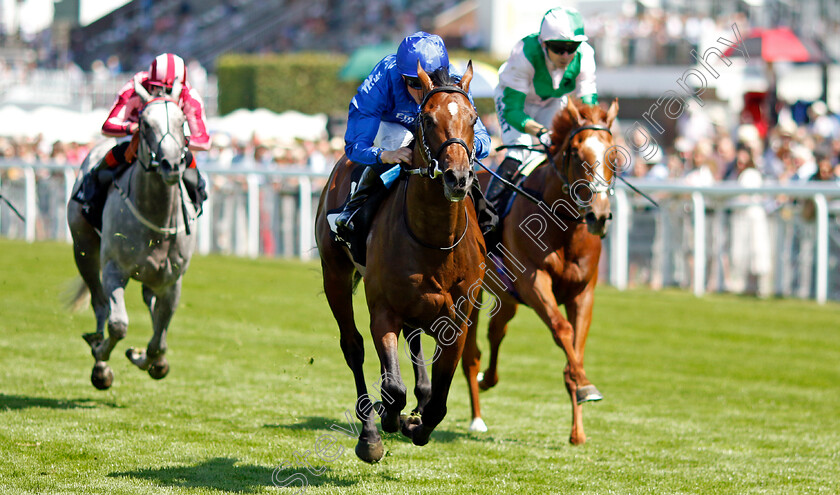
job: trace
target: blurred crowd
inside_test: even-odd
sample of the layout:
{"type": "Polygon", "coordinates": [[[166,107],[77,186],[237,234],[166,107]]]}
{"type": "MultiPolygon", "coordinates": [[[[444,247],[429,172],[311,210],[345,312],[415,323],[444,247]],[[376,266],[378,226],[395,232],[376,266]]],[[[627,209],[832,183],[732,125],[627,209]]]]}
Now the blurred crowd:
{"type": "Polygon", "coordinates": [[[748,17],[741,13],[714,18],[707,16],[655,9],[632,9],[618,16],[613,14],[601,13],[586,17],[586,31],[595,50],[598,66],[615,67],[630,65],[689,65],[696,62],[690,56],[691,51],[704,46],[712,46],[720,33],[731,33],[730,25],[737,24],[742,33],[747,33],[751,28],[748,17]]]}
{"type": "MultiPolygon", "coordinates": [[[[811,103],[797,123],[789,106],[781,110],[779,124],[769,127],[764,137],[754,124],[744,123],[730,127],[711,113],[692,107],[677,123],[677,137],[672,144],[664,147],[645,141],[650,134],[637,129],[630,137],[633,143],[624,143],[625,149],[632,150],[632,164],[623,168],[626,178],[704,186],[712,186],[723,181],[750,188],[772,185],[818,183],[840,186],[840,119],[829,111],[823,101],[811,103]]],[[[740,195],[735,197],[718,198],[706,196],[706,290],[768,295],[794,295],[805,298],[814,296],[815,286],[816,207],[812,199],[785,196],[740,195]]],[[[654,198],[671,198],[657,209],[636,209],[630,245],[647,247],[630,254],[631,282],[661,287],[670,285],[688,287],[693,283],[695,259],[693,249],[694,224],[691,215],[694,205],[691,198],[653,193],[654,198]]],[[[835,217],[840,211],[838,200],[829,198],[829,211],[835,217]]],[[[829,251],[834,256],[839,250],[836,242],[830,244],[829,251]]]]}
{"type": "Polygon", "coordinates": [[[677,123],[677,137],[672,144],[664,148],[650,141],[649,136],[656,135],[637,129],[631,138],[634,142],[624,146],[629,150],[636,150],[632,167],[624,167],[628,176],[657,180],[674,179],[697,185],[710,185],[721,180],[741,181],[744,173],[782,184],[793,182],[815,180],[825,181],[840,179],[840,118],[829,112],[824,102],[818,101],[809,106],[805,122],[797,123],[788,112],[783,112],[779,123],[771,127],[763,138],[754,124],[744,123],[731,128],[692,106],[677,123]]]}

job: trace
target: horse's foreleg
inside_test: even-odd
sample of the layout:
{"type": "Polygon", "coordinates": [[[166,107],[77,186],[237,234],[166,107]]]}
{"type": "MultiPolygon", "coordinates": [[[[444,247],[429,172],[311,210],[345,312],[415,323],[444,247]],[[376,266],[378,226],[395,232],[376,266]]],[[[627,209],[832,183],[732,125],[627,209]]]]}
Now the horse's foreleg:
{"type": "Polygon", "coordinates": [[[156,298],[154,292],[150,288],[145,285],[143,285],[142,289],[142,293],[143,299],[150,313],[151,318],[154,318],[154,306],[156,298]]]}
{"type": "MultiPolygon", "coordinates": [[[[591,322],[594,303],[594,293],[595,277],[590,285],[580,294],[575,298],[565,303],[568,319],[572,322],[574,329],[574,347],[582,367],[583,365],[585,344],[591,322]]],[[[576,387],[571,377],[570,368],[567,364],[564,370],[564,380],[572,402],[572,426],[570,438],[571,443],[577,445],[585,443],[586,437],[583,425],[582,406],[583,402],[600,400],[602,397],[593,384],[582,388],[576,387]]]]}
{"type": "MultiPolygon", "coordinates": [[[[119,341],[127,335],[128,317],[125,307],[124,298],[124,290],[129,278],[121,273],[113,262],[108,262],[102,270],[103,292],[108,295],[107,314],[108,337],[103,340],[93,338],[89,338],[90,333],[84,337],[91,346],[92,353],[96,361],[91,376],[91,382],[96,388],[104,390],[110,387],[113,381],[113,372],[106,362],[110,357],[111,352],[119,341]]],[[[97,335],[101,335],[98,329],[97,335]]],[[[98,320],[100,315],[96,314],[98,320]]]]}
{"type": "Polygon", "coordinates": [[[406,341],[415,378],[414,394],[417,400],[417,406],[412,410],[412,414],[422,415],[426,405],[430,399],[431,395],[431,383],[426,369],[426,365],[421,340],[422,331],[419,329],[413,330],[403,326],[403,334],[406,341]]]}
{"type": "Polygon", "coordinates": [[[74,213],[74,207],[79,204],[73,201],[68,207],[68,219],[74,242],[74,260],[80,275],[88,288],[91,298],[91,303],[96,319],[96,331],[82,335],[86,342],[93,347],[101,343],[105,338],[104,332],[109,313],[108,300],[105,296],[100,275],[100,236],[81,215],[80,211],[74,213]]]}
{"type": "Polygon", "coordinates": [[[384,308],[371,308],[371,332],[380,361],[382,374],[380,391],[383,398],[384,411],[381,417],[382,429],[387,432],[395,432],[399,430],[400,413],[406,407],[406,388],[401,378],[398,357],[398,338],[402,323],[394,313],[384,308]]]}
{"type": "MultiPolygon", "coordinates": [[[[378,431],[375,424],[374,406],[367,391],[363,370],[364,356],[364,341],[355,324],[352,301],[353,267],[348,263],[337,263],[338,258],[334,256],[326,258],[341,266],[332,266],[322,260],[323,285],[326,297],[340,332],[340,346],[346,362],[353,374],[357,396],[355,411],[357,418],[362,422],[362,429],[355,450],[356,455],[366,462],[378,462],[384,455],[384,448],[378,431]]],[[[324,251],[321,256],[328,256],[324,251]]]]}
{"type": "Polygon", "coordinates": [[[427,444],[430,436],[435,427],[440,424],[447,412],[447,400],[453,377],[464,348],[467,329],[463,324],[460,328],[460,333],[455,340],[448,345],[442,345],[438,342],[436,352],[437,358],[432,366],[432,395],[423,415],[420,419],[420,424],[406,424],[403,428],[404,433],[411,437],[414,444],[420,446],[427,444]]]}
{"type": "Polygon", "coordinates": [[[108,317],[107,321],[108,337],[99,344],[93,347],[93,354],[97,361],[106,361],[110,358],[110,354],[118,342],[126,336],[128,324],[128,315],[125,307],[124,292],[129,278],[119,270],[114,262],[108,261],[102,271],[104,293],[108,298],[108,317]]]}
{"type": "Polygon", "coordinates": [[[468,431],[487,432],[487,427],[481,417],[479,395],[478,375],[479,373],[481,352],[477,345],[478,318],[483,294],[479,294],[478,303],[474,306],[470,316],[465,345],[461,360],[462,370],[467,381],[470,397],[472,418],[468,431]]]}
{"type": "Polygon", "coordinates": [[[177,282],[168,288],[161,294],[156,294],[146,286],[143,287],[143,297],[152,317],[153,335],[147,346],[146,350],[130,348],[126,351],[127,358],[140,369],[147,370],[150,376],[155,379],[162,379],[167,375],[169,368],[165,355],[167,348],[166,339],[169,325],[179,303],[182,281],[180,277],[177,282]]]}
{"type": "MultiPolygon", "coordinates": [[[[551,279],[547,273],[538,270],[532,289],[522,293],[524,299],[535,311],[551,331],[556,344],[563,349],[568,363],[566,375],[566,385],[574,403],[580,403],[590,400],[596,400],[601,397],[595,386],[590,383],[586,375],[575,345],[575,331],[571,323],[562,315],[552,291],[551,279]]],[[[576,439],[572,438],[573,444],[576,439]]]]}
{"type": "Polygon", "coordinates": [[[490,357],[488,367],[479,378],[478,385],[481,390],[487,390],[497,384],[499,380],[498,371],[498,359],[500,346],[502,341],[506,335],[508,323],[515,315],[518,307],[517,303],[499,299],[500,307],[498,311],[490,320],[488,326],[488,338],[490,345],[490,357]]]}

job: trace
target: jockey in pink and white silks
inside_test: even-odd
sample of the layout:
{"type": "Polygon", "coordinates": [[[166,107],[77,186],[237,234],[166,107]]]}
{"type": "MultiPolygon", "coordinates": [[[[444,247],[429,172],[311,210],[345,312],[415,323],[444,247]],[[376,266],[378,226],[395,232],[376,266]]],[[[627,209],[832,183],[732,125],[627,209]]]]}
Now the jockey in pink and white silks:
{"type": "MultiPolygon", "coordinates": [[[[499,82],[495,94],[495,102],[504,145],[533,145],[536,138],[549,143],[548,129],[555,114],[567,106],[568,94],[576,90],[577,96],[586,104],[597,105],[594,50],[587,42],[588,38],[584,33],[583,19],[577,10],[560,7],[549,10],[543,17],[539,32],[527,36],[515,44],[509,58],[499,69],[499,82]]],[[[500,176],[509,180],[530,157],[530,150],[513,148],[508,150],[497,171],[500,176]]],[[[488,187],[487,198],[498,205],[506,190],[501,182],[494,178],[488,187]]]]}
{"type": "Polygon", "coordinates": [[[122,140],[109,151],[98,165],[92,169],[75,199],[82,203],[86,218],[97,220],[92,222],[97,229],[108,188],[115,176],[134,162],[138,142],[136,133],[139,127],[140,113],[147,103],[138,92],[139,86],[151,95],[165,97],[171,94],[173,87],[179,86],[178,103],[185,115],[190,132],[188,148],[183,159],[188,168],[184,175],[184,182],[192,199],[200,203],[206,196],[204,182],[197,170],[192,151],[209,151],[210,143],[202,98],[187,80],[186,67],[182,58],[175,54],[165,53],[157,56],[150,65],[149,70],[136,73],[121,89],[102,127],[103,135],[116,138],[134,137],[130,140],[122,140]]]}
{"type": "Polygon", "coordinates": [[[166,53],[156,57],[148,71],[140,71],[128,82],[121,89],[102,128],[102,133],[107,136],[120,137],[131,135],[136,131],[139,119],[139,113],[145,103],[135,90],[135,84],[140,83],[151,93],[156,88],[162,88],[167,92],[178,81],[183,87],[179,97],[179,103],[186,116],[190,132],[189,149],[199,151],[207,151],[210,147],[210,140],[207,131],[203,100],[196,90],[190,86],[186,76],[186,69],[183,59],[177,55],[166,53]]]}

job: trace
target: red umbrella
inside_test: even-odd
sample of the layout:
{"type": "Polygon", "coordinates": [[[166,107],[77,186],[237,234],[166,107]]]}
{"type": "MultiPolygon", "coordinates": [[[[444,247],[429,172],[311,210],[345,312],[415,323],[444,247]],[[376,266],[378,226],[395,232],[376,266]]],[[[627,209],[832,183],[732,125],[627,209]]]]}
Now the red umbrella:
{"type": "Polygon", "coordinates": [[[746,36],[742,43],[735,47],[731,47],[724,52],[724,56],[741,55],[735,48],[746,51],[750,57],[758,56],[763,60],[769,62],[781,61],[796,62],[818,62],[824,59],[824,55],[810,43],[805,42],[795,35],[789,27],[780,27],[771,29],[755,28],[746,36]]]}

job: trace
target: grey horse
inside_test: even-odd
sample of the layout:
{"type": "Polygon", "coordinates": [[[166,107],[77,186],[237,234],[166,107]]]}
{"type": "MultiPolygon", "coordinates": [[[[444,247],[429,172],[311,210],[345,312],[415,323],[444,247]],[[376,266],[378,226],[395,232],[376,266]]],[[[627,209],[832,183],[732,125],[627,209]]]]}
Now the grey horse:
{"type": "MultiPolygon", "coordinates": [[[[78,306],[89,294],[96,319],[96,331],[82,336],[90,346],[95,362],[91,377],[92,384],[99,389],[108,389],[113,381],[113,372],[106,362],[118,341],[127,335],[128,320],[123,293],[130,278],[141,282],[143,299],[150,312],[154,334],[145,350],[131,348],[125,353],[130,361],[156,379],[164,378],[170,369],[165,357],[167,329],[179,302],[183,276],[187,269],[196,243],[193,225],[198,213],[187,195],[183,182],[186,142],[184,130],[185,117],[177,102],[182,88],[176,85],[169,96],[152,95],[136,81],[134,90],[147,102],[141,111],[136,162],[116,180],[109,190],[103,213],[101,233],[94,229],[82,215],[81,205],[71,199],[67,209],[69,227],[73,238],[75,261],[81,277],[73,302],[78,306]],[[104,332],[107,323],[108,337],[104,332]]],[[[82,169],[74,187],[74,194],[80,187],[84,174],[98,163],[113,141],[108,141],[94,148],[82,164],[82,169]]]]}

